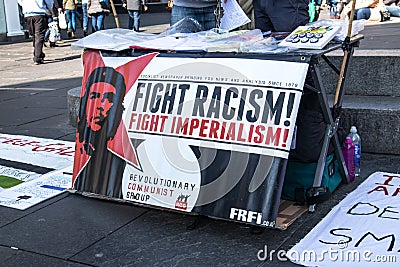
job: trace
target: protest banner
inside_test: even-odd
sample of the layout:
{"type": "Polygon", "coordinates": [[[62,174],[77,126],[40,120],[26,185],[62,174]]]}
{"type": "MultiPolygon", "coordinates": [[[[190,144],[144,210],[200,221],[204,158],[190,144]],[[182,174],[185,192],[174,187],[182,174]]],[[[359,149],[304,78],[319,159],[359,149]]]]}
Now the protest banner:
{"type": "Polygon", "coordinates": [[[159,53],[150,53],[129,57],[102,57],[100,51],[88,50],[83,54],[84,72],[76,146],[73,179],[74,188],[79,192],[88,192],[104,197],[122,199],[144,205],[211,216],[218,218],[273,227],[276,219],[284,173],[292,139],[297,112],[309,63],[307,57],[283,57],[277,60],[248,57],[182,54],[174,55],[159,53]]]}

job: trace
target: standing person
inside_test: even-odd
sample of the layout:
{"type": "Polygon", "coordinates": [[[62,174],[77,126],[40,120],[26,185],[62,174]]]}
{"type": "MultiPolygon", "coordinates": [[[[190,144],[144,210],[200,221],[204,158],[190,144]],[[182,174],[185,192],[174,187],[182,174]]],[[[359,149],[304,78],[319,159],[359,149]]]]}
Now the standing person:
{"type": "Polygon", "coordinates": [[[65,10],[67,19],[68,21],[68,25],[67,36],[69,37],[76,38],[76,33],[75,35],[76,29],[76,12],[77,4],[78,4],[77,0],[63,0],[63,9],[65,10]]]}
{"type": "Polygon", "coordinates": [[[43,53],[43,49],[45,38],[45,34],[48,28],[48,24],[46,14],[46,8],[53,8],[54,0],[18,0],[18,4],[22,7],[29,33],[33,39],[33,45],[34,49],[33,56],[34,54],[33,60],[35,65],[44,63],[45,54],[43,53]]]}
{"type": "Polygon", "coordinates": [[[106,14],[110,13],[110,9],[109,7],[108,0],[88,0],[88,16],[91,17],[92,21],[92,26],[93,32],[99,31],[104,29],[104,21],[106,14]]]}
{"type": "Polygon", "coordinates": [[[253,0],[254,13],[255,21],[255,27],[260,30],[264,32],[270,31],[275,32],[292,32],[296,28],[301,25],[306,25],[309,21],[309,17],[308,8],[309,0],[253,0]]]}
{"type": "Polygon", "coordinates": [[[187,16],[199,22],[203,30],[209,30],[216,27],[216,18],[214,12],[217,6],[217,0],[174,0],[172,9],[171,14],[170,24],[171,26],[187,16]]]}
{"type": "Polygon", "coordinates": [[[82,0],[82,8],[83,24],[82,22],[83,34],[85,36],[87,36],[89,28],[88,29],[89,24],[88,15],[88,9],[87,11],[88,5],[88,0],[82,0]]]}
{"type": "Polygon", "coordinates": [[[128,29],[133,30],[137,32],[139,32],[140,20],[140,16],[142,12],[143,11],[147,11],[147,7],[144,0],[123,0],[123,7],[126,8],[128,13],[129,17],[128,29]]]}

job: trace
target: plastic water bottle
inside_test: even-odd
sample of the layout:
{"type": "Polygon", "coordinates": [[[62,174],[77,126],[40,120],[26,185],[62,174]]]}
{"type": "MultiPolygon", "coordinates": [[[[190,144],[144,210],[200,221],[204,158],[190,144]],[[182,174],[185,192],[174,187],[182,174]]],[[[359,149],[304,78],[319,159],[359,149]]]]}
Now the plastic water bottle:
{"type": "Polygon", "coordinates": [[[352,126],[350,130],[350,134],[347,136],[351,137],[352,140],[355,147],[355,153],[354,157],[355,157],[354,161],[355,169],[355,175],[357,178],[360,174],[360,169],[361,151],[361,139],[359,135],[357,134],[357,130],[356,126],[352,126]]]}
{"type": "Polygon", "coordinates": [[[355,152],[354,154],[355,149],[354,145],[352,141],[351,137],[346,137],[344,145],[342,149],[342,152],[344,159],[348,172],[350,182],[354,181],[355,175],[355,164],[354,166],[355,152]]]}

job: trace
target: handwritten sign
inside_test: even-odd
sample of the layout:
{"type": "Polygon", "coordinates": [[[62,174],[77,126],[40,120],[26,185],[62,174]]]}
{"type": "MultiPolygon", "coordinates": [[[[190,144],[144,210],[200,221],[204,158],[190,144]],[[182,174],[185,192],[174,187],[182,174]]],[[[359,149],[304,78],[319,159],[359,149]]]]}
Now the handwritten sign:
{"type": "Polygon", "coordinates": [[[318,266],[377,266],[382,263],[386,266],[397,266],[400,259],[400,218],[400,201],[398,197],[400,186],[400,174],[375,172],[355,190],[351,193],[324,218],[312,231],[286,254],[292,261],[298,264],[318,266]]]}
{"type": "Polygon", "coordinates": [[[47,199],[55,196],[70,188],[72,177],[71,175],[72,171],[72,165],[64,169],[53,171],[43,175],[36,179],[25,182],[8,189],[0,192],[0,205],[22,210],[26,209],[47,199]]]}

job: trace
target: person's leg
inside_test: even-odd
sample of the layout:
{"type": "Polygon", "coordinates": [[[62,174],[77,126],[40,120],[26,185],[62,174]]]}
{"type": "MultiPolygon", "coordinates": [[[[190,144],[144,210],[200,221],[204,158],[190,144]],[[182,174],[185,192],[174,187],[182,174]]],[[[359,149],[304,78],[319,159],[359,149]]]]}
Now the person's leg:
{"type": "Polygon", "coordinates": [[[93,14],[91,15],[92,23],[92,31],[95,32],[99,30],[97,26],[97,18],[98,14],[93,14]]]}
{"type": "Polygon", "coordinates": [[[33,19],[34,35],[34,62],[39,64],[43,62],[45,55],[43,52],[44,39],[47,28],[47,18],[44,16],[35,16],[31,19],[33,19]]]}
{"type": "Polygon", "coordinates": [[[67,32],[68,37],[71,37],[72,31],[72,12],[71,10],[67,10],[65,11],[67,20],[68,21],[67,32]]]}
{"type": "Polygon", "coordinates": [[[88,30],[89,23],[87,9],[87,3],[83,4],[82,5],[83,22],[83,28],[84,36],[86,36],[89,29],[88,30]]]}
{"type": "Polygon", "coordinates": [[[139,32],[140,20],[140,11],[134,11],[133,14],[133,29],[137,32],[139,32]]]}
{"type": "Polygon", "coordinates": [[[105,13],[103,12],[99,14],[98,15],[97,21],[98,29],[100,30],[104,30],[104,25],[105,13]]]}
{"type": "Polygon", "coordinates": [[[82,17],[82,16],[78,10],[76,9],[75,8],[76,15],[76,19],[81,19],[82,17]]]}
{"type": "MultiPolygon", "coordinates": [[[[30,16],[25,18],[25,23],[27,27],[29,35],[30,36],[32,37],[32,45],[34,49],[35,47],[35,37],[34,24],[34,20],[32,16],[30,16]]],[[[35,51],[34,50],[33,55],[35,55],[35,51]]],[[[35,58],[34,59],[35,61],[35,58]]]]}
{"type": "Polygon", "coordinates": [[[371,13],[370,8],[360,8],[362,9],[355,10],[354,15],[354,19],[358,20],[363,19],[364,19],[368,20],[370,17],[371,13]]]}
{"type": "Polygon", "coordinates": [[[390,14],[391,16],[396,17],[400,17],[400,7],[398,6],[386,6],[386,8],[390,14]]]}
{"type": "Polygon", "coordinates": [[[127,10],[129,18],[128,19],[128,28],[129,30],[133,30],[134,26],[134,11],[132,10],[127,10]]]}
{"type": "Polygon", "coordinates": [[[75,35],[76,29],[76,16],[77,12],[75,10],[71,10],[71,21],[72,19],[71,23],[72,37],[74,38],[77,36],[75,35]]]}

